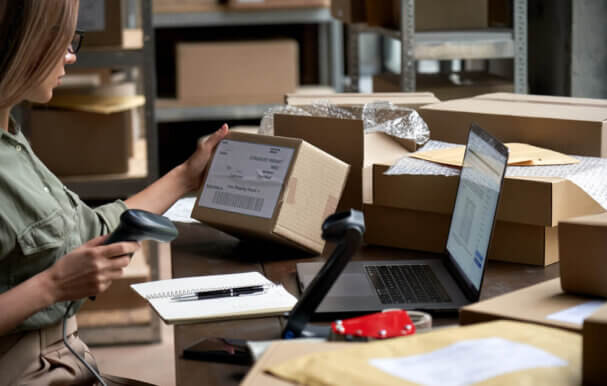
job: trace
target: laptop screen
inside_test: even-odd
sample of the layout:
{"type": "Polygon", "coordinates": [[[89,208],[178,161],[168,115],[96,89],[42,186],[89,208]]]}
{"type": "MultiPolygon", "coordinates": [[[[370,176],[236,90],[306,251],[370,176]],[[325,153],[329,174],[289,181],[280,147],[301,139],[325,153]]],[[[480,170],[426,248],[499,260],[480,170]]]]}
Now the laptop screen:
{"type": "Polygon", "coordinates": [[[470,131],[462,169],[452,218],[447,241],[447,250],[455,264],[474,288],[479,292],[481,284],[499,198],[500,191],[507,161],[507,151],[501,150],[503,146],[489,135],[473,127],[470,131]]]}

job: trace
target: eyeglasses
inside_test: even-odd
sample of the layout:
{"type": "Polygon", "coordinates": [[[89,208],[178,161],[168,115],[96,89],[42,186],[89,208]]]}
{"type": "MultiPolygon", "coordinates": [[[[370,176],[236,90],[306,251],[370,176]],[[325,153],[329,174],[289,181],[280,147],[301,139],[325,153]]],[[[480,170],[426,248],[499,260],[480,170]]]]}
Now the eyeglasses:
{"type": "Polygon", "coordinates": [[[74,36],[67,49],[70,54],[76,54],[79,50],[81,48],[82,42],[84,38],[84,31],[80,30],[76,30],[74,36]]]}

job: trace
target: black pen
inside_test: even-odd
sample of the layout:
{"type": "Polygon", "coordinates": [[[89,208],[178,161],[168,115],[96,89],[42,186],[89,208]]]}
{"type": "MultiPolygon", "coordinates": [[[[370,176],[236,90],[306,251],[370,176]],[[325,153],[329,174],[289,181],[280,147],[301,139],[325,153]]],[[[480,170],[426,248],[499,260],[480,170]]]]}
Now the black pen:
{"type": "Polygon", "coordinates": [[[237,287],[213,290],[202,291],[187,295],[179,296],[171,298],[172,301],[182,301],[201,300],[223,298],[245,295],[261,294],[274,285],[269,284],[262,285],[257,285],[237,287]]]}

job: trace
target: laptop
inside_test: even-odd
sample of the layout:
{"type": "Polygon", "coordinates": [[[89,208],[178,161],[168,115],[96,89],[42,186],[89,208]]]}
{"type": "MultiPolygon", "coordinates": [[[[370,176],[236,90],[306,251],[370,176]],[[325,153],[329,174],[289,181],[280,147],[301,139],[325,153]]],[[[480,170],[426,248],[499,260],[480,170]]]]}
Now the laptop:
{"type": "MultiPolygon", "coordinates": [[[[452,215],[445,252],[441,254],[419,252],[419,258],[384,261],[350,261],[316,310],[315,317],[376,312],[389,308],[412,309],[431,311],[454,311],[467,304],[478,301],[485,271],[487,257],[508,157],[508,149],[499,141],[478,126],[473,123],[470,129],[452,215]]],[[[302,290],[313,280],[323,263],[298,263],[297,276],[302,290]]]]}

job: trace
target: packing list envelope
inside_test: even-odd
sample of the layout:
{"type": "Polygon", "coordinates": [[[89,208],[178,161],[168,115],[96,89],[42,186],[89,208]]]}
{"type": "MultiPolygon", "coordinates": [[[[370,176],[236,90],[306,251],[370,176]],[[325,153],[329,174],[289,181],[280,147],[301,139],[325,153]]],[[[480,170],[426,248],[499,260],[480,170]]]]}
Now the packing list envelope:
{"type": "MultiPolygon", "coordinates": [[[[579,163],[579,160],[567,155],[554,151],[526,144],[518,143],[509,143],[505,145],[510,149],[508,165],[519,166],[531,166],[564,165],[579,163]]],[[[457,147],[412,153],[411,157],[451,166],[461,167],[463,162],[465,146],[457,146],[457,147]]]]}
{"type": "Polygon", "coordinates": [[[532,385],[576,385],[581,383],[581,358],[582,340],[579,334],[548,327],[509,321],[496,321],[465,327],[455,327],[422,334],[359,345],[346,349],[314,354],[287,361],[266,370],[275,375],[293,382],[308,385],[364,385],[379,384],[383,385],[426,384],[457,385],[462,384],[499,385],[525,384],[532,385]]]}

